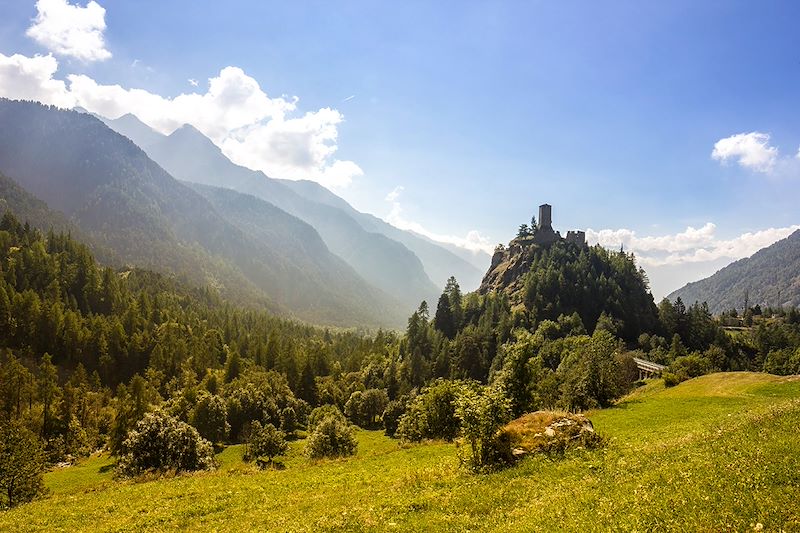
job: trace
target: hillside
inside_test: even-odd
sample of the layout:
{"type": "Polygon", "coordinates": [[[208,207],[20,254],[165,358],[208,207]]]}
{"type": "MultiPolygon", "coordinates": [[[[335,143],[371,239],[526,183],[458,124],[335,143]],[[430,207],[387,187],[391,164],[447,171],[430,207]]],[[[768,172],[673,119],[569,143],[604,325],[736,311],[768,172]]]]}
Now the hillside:
{"type": "Polygon", "coordinates": [[[428,276],[419,258],[405,246],[379,233],[368,231],[341,209],[300,195],[280,181],[272,179],[263,174],[232,163],[208,138],[191,126],[185,125],[168,136],[161,136],[158,142],[152,142],[154,132],[142,133],[145,124],[135,127],[126,118],[120,126],[118,120],[106,120],[110,126],[140,138],[133,140],[147,144],[147,154],[178,179],[190,182],[232,189],[261,198],[308,223],[318,232],[329,249],[344,260],[365,280],[400,301],[405,313],[414,308],[422,301],[434,299],[438,290],[428,276]]]}
{"type": "Polygon", "coordinates": [[[696,301],[707,302],[711,312],[716,314],[735,308],[740,310],[744,307],[745,297],[749,298],[749,305],[771,306],[775,307],[788,306],[800,306],[800,229],[789,236],[757,252],[752,256],[734,262],[705,279],[685,285],[666,297],[673,301],[680,297],[687,305],[696,301]]]}
{"type": "MultiPolygon", "coordinates": [[[[208,200],[171,176],[128,139],[115,132],[91,115],[59,110],[32,103],[0,100],[0,120],[5,126],[0,133],[0,169],[15,180],[25,189],[54,209],[63,213],[88,236],[88,244],[113,251],[119,262],[186,277],[191,283],[215,287],[232,300],[290,313],[306,320],[333,325],[397,325],[403,322],[403,313],[393,301],[356,276],[331,276],[323,280],[313,274],[326,260],[335,265],[331,271],[334,275],[339,269],[338,261],[319,249],[319,257],[303,256],[304,248],[296,248],[291,263],[283,260],[282,253],[228,221],[208,200]]],[[[313,232],[311,228],[287,214],[273,220],[275,233],[286,234],[302,227],[313,232]]]]}
{"type": "Polygon", "coordinates": [[[80,465],[51,472],[45,477],[52,496],[0,514],[0,529],[18,531],[109,531],[114,530],[177,531],[192,527],[210,530],[375,531],[467,530],[476,531],[634,531],[795,530],[800,527],[798,476],[800,469],[800,449],[794,431],[800,412],[800,380],[759,374],[737,373],[704,376],[665,391],[660,382],[652,383],[616,408],[588,413],[597,431],[607,438],[606,448],[594,452],[573,451],[560,460],[532,456],[509,470],[475,477],[459,469],[455,445],[438,443],[402,447],[378,432],[360,431],[357,457],[313,463],[301,456],[303,441],[293,442],[284,470],[259,471],[241,461],[241,446],[228,447],[219,457],[223,467],[217,472],[138,482],[115,482],[108,456],[94,456],[80,465]]]}
{"type": "Polygon", "coordinates": [[[478,290],[480,294],[502,294],[507,296],[512,306],[525,311],[533,323],[546,319],[555,320],[560,316],[577,313],[587,331],[592,331],[601,315],[605,314],[620,325],[618,333],[631,341],[644,331],[655,331],[657,320],[656,308],[644,274],[636,265],[632,256],[621,252],[611,252],[599,246],[580,245],[561,240],[548,244],[538,244],[530,237],[512,239],[507,247],[498,247],[492,259],[491,265],[478,290]]]}

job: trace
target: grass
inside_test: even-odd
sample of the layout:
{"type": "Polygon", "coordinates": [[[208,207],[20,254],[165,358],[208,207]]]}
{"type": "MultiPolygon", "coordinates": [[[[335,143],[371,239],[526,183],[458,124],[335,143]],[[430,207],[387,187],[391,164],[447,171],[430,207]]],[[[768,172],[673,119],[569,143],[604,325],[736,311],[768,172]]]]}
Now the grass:
{"type": "Polygon", "coordinates": [[[800,530],[800,380],[748,373],[706,375],[666,390],[659,381],[648,384],[615,407],[589,414],[597,430],[608,439],[607,447],[592,451],[571,451],[561,460],[530,456],[513,468],[491,475],[470,475],[459,468],[454,444],[432,443],[403,448],[378,432],[360,431],[357,457],[312,464],[301,455],[302,441],[293,442],[283,470],[258,471],[241,461],[242,446],[230,446],[221,453],[219,471],[144,482],[114,482],[108,467],[111,463],[107,456],[91,457],[80,465],[48,473],[45,480],[52,493],[48,498],[0,514],[0,531],[170,531],[193,530],[222,531],[426,531],[435,530],[478,531],[693,531],[800,530]]]}

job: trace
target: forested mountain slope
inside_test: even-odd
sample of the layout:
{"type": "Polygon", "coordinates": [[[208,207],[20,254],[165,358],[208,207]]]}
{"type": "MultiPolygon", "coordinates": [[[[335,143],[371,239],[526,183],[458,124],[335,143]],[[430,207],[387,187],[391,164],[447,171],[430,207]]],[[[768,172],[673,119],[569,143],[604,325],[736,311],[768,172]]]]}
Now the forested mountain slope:
{"type": "MultiPolygon", "coordinates": [[[[270,178],[264,174],[232,163],[217,146],[193,127],[186,125],[155,142],[152,136],[154,132],[141,123],[133,123],[134,118],[125,116],[115,120],[105,120],[111,127],[130,136],[136,142],[146,146],[146,150],[151,157],[177,178],[196,183],[229,188],[259,197],[303,220],[315,228],[331,251],[343,259],[369,282],[400,300],[409,311],[423,299],[432,300],[440,289],[431,280],[424,265],[410,248],[372,227],[366,227],[351,215],[355,211],[343,200],[330,193],[319,197],[319,189],[293,185],[289,182],[270,178]],[[332,196],[339,202],[329,201],[332,196]]],[[[452,263],[456,270],[468,271],[459,266],[462,262],[455,256],[445,256],[445,263],[452,263]]],[[[435,271],[437,275],[450,268],[444,266],[435,271]]],[[[436,281],[443,284],[444,279],[436,281]]]]}
{"type": "Polygon", "coordinates": [[[401,311],[393,309],[393,303],[364,282],[339,284],[338,277],[327,281],[325,286],[313,278],[304,278],[301,268],[287,271],[285,262],[278,262],[281,250],[274,250],[226,220],[205,198],[172,177],[131,141],[112,130],[91,115],[59,110],[33,103],[0,100],[0,169],[51,207],[64,213],[89,236],[90,244],[112,249],[121,262],[185,276],[193,283],[212,285],[228,297],[251,304],[268,305],[271,309],[294,312],[301,318],[322,323],[342,325],[392,325],[401,323],[401,311]],[[307,305],[313,299],[317,300],[316,307],[307,305]]]}
{"type": "Polygon", "coordinates": [[[756,305],[777,307],[786,306],[800,306],[800,229],[789,236],[757,252],[750,257],[733,262],[706,279],[688,284],[670,294],[668,298],[673,301],[680,297],[685,303],[706,302],[713,313],[719,313],[735,308],[741,310],[748,298],[750,306],[756,305]]]}
{"type": "Polygon", "coordinates": [[[512,307],[516,307],[518,313],[531,323],[577,314],[586,330],[593,331],[602,314],[615,324],[613,329],[623,338],[633,341],[640,333],[655,330],[658,319],[657,310],[644,273],[635,263],[632,256],[622,252],[611,252],[599,246],[579,245],[560,240],[548,245],[535,244],[531,238],[518,238],[511,241],[508,247],[498,248],[492,259],[492,263],[478,290],[481,294],[505,294],[512,307]]]}

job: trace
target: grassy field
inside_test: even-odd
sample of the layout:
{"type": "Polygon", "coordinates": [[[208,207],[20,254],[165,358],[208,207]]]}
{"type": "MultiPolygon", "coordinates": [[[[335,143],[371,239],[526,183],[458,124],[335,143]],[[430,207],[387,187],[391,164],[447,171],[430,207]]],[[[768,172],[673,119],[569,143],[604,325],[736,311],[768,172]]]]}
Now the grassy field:
{"type": "Polygon", "coordinates": [[[360,431],[357,457],[313,464],[301,456],[302,442],[294,442],[283,470],[258,471],[241,461],[242,447],[230,446],[220,456],[220,471],[144,482],[115,482],[108,456],[91,457],[80,465],[48,473],[46,480],[51,496],[0,515],[0,531],[249,531],[423,531],[438,530],[461,531],[748,531],[800,531],[800,380],[748,373],[706,375],[666,390],[660,382],[652,382],[612,409],[588,413],[598,431],[608,438],[608,445],[601,450],[571,452],[559,460],[531,456],[509,470],[489,475],[471,475],[459,469],[454,445],[435,443],[402,448],[379,432],[360,431]]]}

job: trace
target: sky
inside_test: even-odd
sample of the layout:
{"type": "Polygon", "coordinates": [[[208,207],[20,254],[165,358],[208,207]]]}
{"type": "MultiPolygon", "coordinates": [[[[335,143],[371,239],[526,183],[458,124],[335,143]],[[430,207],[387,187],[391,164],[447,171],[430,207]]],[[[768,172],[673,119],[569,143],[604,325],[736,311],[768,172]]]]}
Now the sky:
{"type": "Polygon", "coordinates": [[[585,229],[589,241],[633,252],[647,272],[656,299],[800,229],[800,33],[800,3],[739,1],[402,2],[132,1],[0,0],[0,96],[33,99],[64,107],[79,106],[113,119],[129,112],[165,134],[188,122],[210,137],[233,161],[279,178],[316,180],[359,208],[393,224],[479,253],[490,253],[496,244],[512,239],[520,223],[528,222],[540,203],[552,204],[555,229],[585,229]]]}

